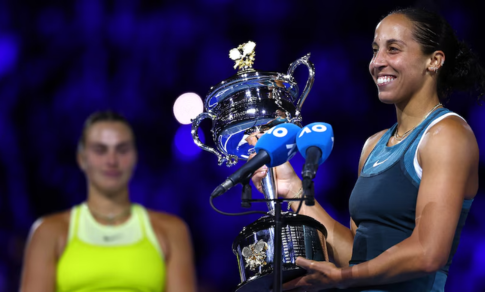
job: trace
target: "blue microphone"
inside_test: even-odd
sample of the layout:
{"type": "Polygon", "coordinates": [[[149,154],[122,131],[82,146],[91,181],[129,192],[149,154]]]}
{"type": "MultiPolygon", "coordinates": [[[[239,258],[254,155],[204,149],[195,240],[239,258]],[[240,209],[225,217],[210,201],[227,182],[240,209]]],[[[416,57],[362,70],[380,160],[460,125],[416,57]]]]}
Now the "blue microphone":
{"type": "Polygon", "coordinates": [[[302,172],[304,190],[309,190],[310,195],[307,195],[306,205],[314,206],[313,189],[313,183],[312,181],[315,177],[318,166],[326,160],[332,151],[334,141],[333,130],[330,124],[318,122],[307,125],[302,128],[296,139],[297,146],[301,155],[305,158],[305,163],[302,172]]]}
{"type": "Polygon", "coordinates": [[[291,159],[297,153],[296,141],[296,137],[301,128],[291,123],[284,123],[274,127],[260,137],[254,148],[257,154],[249,161],[234,173],[227,178],[222,184],[217,187],[211,195],[212,197],[216,197],[226,192],[235,185],[247,179],[258,169],[264,165],[270,167],[274,167],[282,164],[291,159]]]}
{"type": "Polygon", "coordinates": [[[302,128],[296,139],[297,146],[300,153],[306,160],[302,173],[303,178],[307,177],[313,179],[315,176],[317,168],[328,158],[333,148],[334,138],[332,126],[326,123],[317,122],[308,125],[302,128]]]}

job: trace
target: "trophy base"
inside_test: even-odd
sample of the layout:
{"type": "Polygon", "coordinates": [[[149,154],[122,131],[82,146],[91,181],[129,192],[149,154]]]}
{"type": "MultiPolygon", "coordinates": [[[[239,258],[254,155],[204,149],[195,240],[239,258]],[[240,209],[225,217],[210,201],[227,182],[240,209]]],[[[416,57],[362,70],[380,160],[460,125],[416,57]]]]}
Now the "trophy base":
{"type": "MultiPolygon", "coordinates": [[[[273,286],[274,276],[273,272],[269,272],[265,274],[260,276],[255,276],[248,280],[239,284],[234,292],[266,292],[271,290],[273,286]]],[[[306,270],[295,266],[295,268],[290,270],[282,270],[282,282],[284,283],[306,274],[306,270]]]]}

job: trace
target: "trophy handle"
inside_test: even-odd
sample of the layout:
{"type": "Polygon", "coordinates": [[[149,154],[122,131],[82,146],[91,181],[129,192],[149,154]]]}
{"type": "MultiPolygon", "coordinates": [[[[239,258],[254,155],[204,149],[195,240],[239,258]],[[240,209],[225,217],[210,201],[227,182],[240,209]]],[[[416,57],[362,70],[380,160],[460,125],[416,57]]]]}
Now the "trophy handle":
{"type": "Polygon", "coordinates": [[[300,114],[302,105],[307,97],[309,92],[311,89],[313,85],[315,76],[315,70],[314,65],[310,60],[309,62],[310,54],[309,52],[308,54],[290,64],[287,74],[288,75],[292,77],[295,70],[298,66],[302,64],[306,65],[309,71],[309,76],[306,83],[305,87],[296,105],[296,116],[298,117],[300,114]]]}
{"type": "Polygon", "coordinates": [[[192,126],[191,131],[192,137],[196,145],[202,149],[206,151],[210,152],[214,154],[218,157],[218,166],[222,165],[222,163],[226,162],[226,166],[230,167],[234,165],[238,162],[238,157],[234,155],[220,153],[214,148],[204,144],[200,141],[198,133],[198,129],[201,121],[207,118],[209,118],[214,121],[217,117],[213,114],[205,112],[199,114],[196,118],[192,120],[192,126]]]}

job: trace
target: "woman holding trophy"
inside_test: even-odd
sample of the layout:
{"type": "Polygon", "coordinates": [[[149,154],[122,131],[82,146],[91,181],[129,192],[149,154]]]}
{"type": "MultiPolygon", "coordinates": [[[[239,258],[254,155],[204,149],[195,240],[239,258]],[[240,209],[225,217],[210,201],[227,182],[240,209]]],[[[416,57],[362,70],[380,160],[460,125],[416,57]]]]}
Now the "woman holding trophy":
{"type": "Polygon", "coordinates": [[[195,277],[189,233],[185,223],[180,219],[172,215],[148,210],[140,205],[132,203],[129,198],[128,184],[136,164],[137,154],[134,135],[131,126],[125,118],[115,112],[98,112],[91,115],[86,121],[79,144],[77,158],[79,166],[86,176],[88,185],[88,196],[86,202],[74,207],[70,210],[47,216],[38,220],[33,226],[25,255],[21,287],[21,292],[86,291],[165,291],[169,292],[182,291],[195,291],[195,277]]]}
{"type": "MultiPolygon", "coordinates": [[[[444,291],[449,265],[458,245],[460,233],[478,187],[478,146],[472,130],[463,118],[443,107],[440,101],[454,90],[466,90],[478,88],[482,94],[485,90],[485,73],[475,57],[464,43],[458,41],[450,25],[441,16],[422,10],[410,8],[392,12],[377,25],[372,46],[374,52],[369,68],[372,77],[377,86],[379,101],[396,106],[397,124],[370,137],[364,145],[359,163],[359,177],[350,198],[349,204],[351,217],[350,229],[335,221],[316,201],[315,206],[302,206],[300,213],[315,218],[327,228],[328,253],[332,263],[312,261],[299,257],[296,264],[307,270],[307,274],[284,284],[284,291],[317,291],[330,288],[348,289],[352,291],[444,291]]],[[[287,199],[301,196],[301,182],[289,162],[275,168],[279,196],[287,199]]],[[[253,177],[254,185],[261,191],[261,180],[265,177],[267,169],[263,167],[253,177]]],[[[299,205],[292,202],[291,207],[295,210],[299,205]]]]}

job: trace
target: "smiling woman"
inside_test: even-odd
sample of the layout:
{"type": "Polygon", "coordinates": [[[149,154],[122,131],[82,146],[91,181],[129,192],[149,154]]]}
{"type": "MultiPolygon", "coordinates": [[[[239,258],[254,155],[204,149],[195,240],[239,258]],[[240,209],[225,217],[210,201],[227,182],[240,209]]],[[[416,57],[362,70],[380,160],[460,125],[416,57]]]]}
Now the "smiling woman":
{"type": "MultiPolygon", "coordinates": [[[[444,291],[450,265],[459,243],[460,234],[478,188],[478,147],[473,131],[463,118],[443,107],[441,102],[451,91],[479,89],[481,99],[485,90],[485,72],[467,46],[458,41],[449,24],[440,16],[423,10],[411,8],[392,12],[377,25],[372,45],[374,53],[368,68],[378,89],[378,98],[384,103],[393,104],[396,111],[397,124],[368,138],[363,148],[359,164],[358,179],[350,197],[349,208],[351,217],[349,229],[336,221],[315,201],[315,206],[302,206],[301,213],[319,220],[328,230],[327,245],[332,263],[311,261],[301,258],[297,258],[297,264],[309,271],[308,275],[296,279],[284,285],[285,291],[318,291],[329,288],[347,288],[351,291],[444,291]]],[[[279,195],[287,198],[299,193],[302,183],[287,162],[276,168],[279,195]]],[[[258,170],[252,180],[258,186],[265,173],[258,170]]]]}
{"type": "Polygon", "coordinates": [[[132,204],[129,198],[128,185],[137,161],[137,154],[134,135],[131,127],[125,118],[115,112],[97,112],[90,116],[86,121],[78,147],[77,159],[79,166],[86,176],[88,187],[88,197],[86,202],[74,207],[70,210],[47,216],[38,220],[33,226],[25,255],[21,288],[23,292],[36,291],[40,292],[65,291],[163,291],[195,291],[195,279],[190,239],[187,227],[182,220],[172,215],[148,210],[137,204],[132,204]]]}

